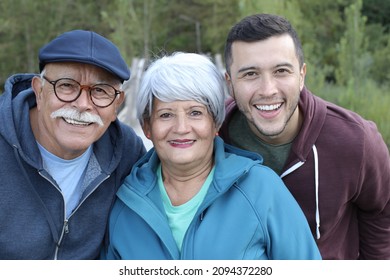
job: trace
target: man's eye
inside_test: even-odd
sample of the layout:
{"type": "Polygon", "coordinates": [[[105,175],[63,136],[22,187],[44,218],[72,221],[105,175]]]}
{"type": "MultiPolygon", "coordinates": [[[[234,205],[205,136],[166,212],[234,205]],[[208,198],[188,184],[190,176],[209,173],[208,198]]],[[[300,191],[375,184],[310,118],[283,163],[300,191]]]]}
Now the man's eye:
{"type": "Polygon", "coordinates": [[[75,91],[77,88],[77,86],[73,84],[69,83],[62,83],[57,85],[57,89],[69,91],[75,91]]]}
{"type": "Polygon", "coordinates": [[[92,89],[97,93],[105,93],[105,92],[102,88],[96,87],[92,89]]]}
{"type": "Polygon", "coordinates": [[[75,85],[68,83],[62,83],[58,85],[61,87],[72,87],[75,85]]]}
{"type": "Polygon", "coordinates": [[[287,69],[283,68],[282,69],[278,69],[277,68],[276,73],[281,74],[287,74],[291,72],[287,69]]]}
{"type": "Polygon", "coordinates": [[[243,77],[251,79],[254,78],[255,78],[259,75],[255,72],[253,71],[249,72],[244,73],[243,77]]]}

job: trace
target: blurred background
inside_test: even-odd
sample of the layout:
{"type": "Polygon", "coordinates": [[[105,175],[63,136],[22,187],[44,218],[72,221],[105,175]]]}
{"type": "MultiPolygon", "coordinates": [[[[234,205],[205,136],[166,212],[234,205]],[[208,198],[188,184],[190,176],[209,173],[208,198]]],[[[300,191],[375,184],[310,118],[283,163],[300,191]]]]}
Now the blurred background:
{"type": "Polygon", "coordinates": [[[306,84],[313,93],[342,106],[355,111],[376,123],[389,148],[390,146],[390,72],[387,68],[390,64],[390,0],[212,0],[39,0],[0,0],[0,84],[2,93],[5,80],[11,75],[17,73],[38,73],[38,49],[61,33],[73,29],[85,29],[94,31],[108,38],[118,46],[132,71],[132,78],[125,84],[127,97],[126,104],[120,115],[121,119],[133,126],[137,126],[132,98],[143,70],[150,60],[164,53],[183,51],[202,53],[209,55],[223,72],[223,49],[226,36],[231,26],[245,16],[256,13],[274,13],[284,16],[293,24],[302,42],[307,66],[306,84]]]}

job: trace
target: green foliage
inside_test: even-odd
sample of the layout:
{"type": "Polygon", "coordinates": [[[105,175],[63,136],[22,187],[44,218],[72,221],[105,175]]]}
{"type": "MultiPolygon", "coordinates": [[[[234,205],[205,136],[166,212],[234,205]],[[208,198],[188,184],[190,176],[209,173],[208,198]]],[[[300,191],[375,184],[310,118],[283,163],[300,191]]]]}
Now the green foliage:
{"type": "Polygon", "coordinates": [[[363,1],[359,0],[345,9],[346,21],[346,27],[345,32],[340,41],[338,57],[339,67],[336,71],[336,79],[339,85],[348,85],[353,87],[355,91],[360,88],[359,84],[363,79],[367,70],[370,58],[368,54],[366,54],[366,43],[364,33],[365,17],[362,17],[360,13],[362,2],[363,1]]]}
{"type": "Polygon", "coordinates": [[[144,57],[148,59],[163,52],[184,51],[199,52],[214,54],[223,53],[226,36],[231,26],[245,16],[256,13],[275,13],[286,17],[293,25],[300,37],[304,51],[307,68],[306,84],[314,93],[322,93],[344,107],[351,109],[376,122],[388,144],[390,140],[389,114],[390,74],[387,69],[390,64],[390,1],[374,0],[336,0],[330,1],[314,0],[119,0],[0,0],[0,87],[4,84],[6,78],[12,74],[17,73],[38,71],[37,53],[42,46],[60,33],[73,29],[84,29],[96,31],[112,40],[120,49],[130,66],[134,57],[144,57]]]}
{"type": "Polygon", "coordinates": [[[97,3],[93,0],[84,0],[80,1],[72,0],[67,1],[57,0],[43,0],[39,1],[29,0],[2,0],[0,3],[0,17],[6,24],[0,26],[0,59],[1,63],[0,84],[3,84],[5,80],[10,74],[24,72],[38,72],[38,66],[37,55],[40,48],[46,43],[61,33],[73,29],[82,29],[93,30],[107,36],[109,32],[107,28],[101,24],[100,9],[110,0],[102,0],[97,3]]]}
{"type": "Polygon", "coordinates": [[[383,27],[377,24],[373,24],[375,25],[370,25],[367,32],[368,40],[370,43],[369,50],[372,55],[372,63],[369,70],[369,76],[374,79],[380,84],[390,86],[390,72],[388,71],[388,67],[390,64],[390,33],[385,33],[383,27]]]}
{"type": "Polygon", "coordinates": [[[321,91],[313,92],[317,95],[340,106],[356,112],[366,119],[375,122],[386,144],[390,149],[390,125],[389,127],[390,119],[389,109],[390,99],[390,94],[387,88],[379,86],[374,82],[370,80],[364,80],[361,84],[361,89],[358,94],[349,87],[327,84],[323,87],[321,91]]]}
{"type": "Polygon", "coordinates": [[[300,10],[296,0],[276,0],[272,1],[266,0],[239,0],[238,4],[240,15],[238,20],[243,17],[253,14],[262,13],[278,14],[288,19],[293,24],[295,28],[299,29],[302,16],[301,10],[300,10]]]}
{"type": "Polygon", "coordinates": [[[390,1],[386,0],[364,0],[363,3],[363,10],[362,8],[363,13],[367,18],[369,24],[373,24],[378,23],[385,28],[385,29],[388,33],[390,30],[390,1]]]}
{"type": "Polygon", "coordinates": [[[144,24],[144,21],[148,23],[148,17],[144,15],[144,9],[147,9],[152,1],[147,0],[143,2],[130,0],[131,1],[123,0],[117,0],[112,2],[100,10],[100,12],[102,19],[102,23],[109,27],[110,31],[110,39],[117,45],[125,59],[125,60],[130,62],[133,56],[139,57],[143,55],[144,35],[148,26],[144,24]]]}
{"type": "Polygon", "coordinates": [[[353,0],[321,1],[323,0],[296,0],[300,10],[303,15],[303,19],[300,27],[296,28],[301,40],[305,53],[306,61],[311,64],[317,69],[327,82],[335,82],[335,69],[338,67],[337,50],[336,46],[344,32],[345,28],[344,17],[344,8],[348,6],[353,0]]]}
{"type": "Polygon", "coordinates": [[[219,53],[223,53],[225,42],[226,36],[230,28],[239,18],[237,14],[237,9],[234,7],[238,5],[236,0],[199,0],[196,2],[202,3],[205,13],[205,17],[201,20],[202,46],[202,53],[210,53],[214,54],[219,53]]]}

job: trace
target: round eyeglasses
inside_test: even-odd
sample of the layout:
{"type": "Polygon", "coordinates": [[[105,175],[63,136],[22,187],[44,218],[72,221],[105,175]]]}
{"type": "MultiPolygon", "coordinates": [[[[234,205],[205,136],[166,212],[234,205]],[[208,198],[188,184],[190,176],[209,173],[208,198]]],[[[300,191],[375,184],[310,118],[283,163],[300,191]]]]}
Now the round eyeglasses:
{"type": "Polygon", "coordinates": [[[55,95],[60,101],[69,103],[74,101],[79,98],[84,88],[87,91],[93,104],[98,107],[103,108],[110,106],[114,101],[117,95],[121,94],[123,92],[116,89],[112,86],[107,84],[98,84],[91,86],[86,85],[82,85],[78,82],[72,79],[68,78],[61,78],[57,80],[51,81],[46,77],[44,75],[43,78],[47,81],[53,86],[55,95]]]}

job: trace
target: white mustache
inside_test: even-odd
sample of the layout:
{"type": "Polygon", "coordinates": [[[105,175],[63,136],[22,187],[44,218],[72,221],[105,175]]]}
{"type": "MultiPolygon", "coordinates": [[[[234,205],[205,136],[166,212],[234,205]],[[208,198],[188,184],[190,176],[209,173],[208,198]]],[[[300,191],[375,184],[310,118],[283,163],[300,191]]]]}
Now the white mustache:
{"type": "Polygon", "coordinates": [[[104,125],[102,120],[98,115],[94,115],[88,112],[80,112],[74,109],[65,108],[61,108],[61,109],[55,111],[51,113],[50,117],[54,119],[56,118],[60,118],[71,119],[78,122],[91,123],[96,123],[101,126],[103,126],[104,125]]]}

